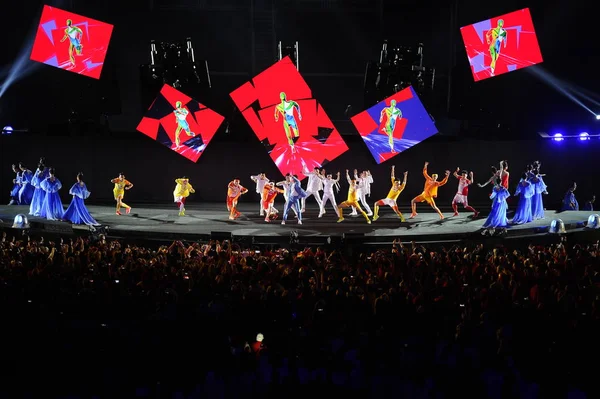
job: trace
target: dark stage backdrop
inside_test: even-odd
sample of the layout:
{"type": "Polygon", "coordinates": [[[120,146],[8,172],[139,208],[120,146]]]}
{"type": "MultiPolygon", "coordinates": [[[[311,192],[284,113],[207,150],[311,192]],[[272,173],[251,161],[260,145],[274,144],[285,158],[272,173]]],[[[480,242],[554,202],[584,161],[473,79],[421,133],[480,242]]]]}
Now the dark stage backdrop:
{"type": "MultiPolygon", "coordinates": [[[[144,203],[173,203],[174,178],[187,175],[198,192],[190,198],[190,203],[224,202],[228,182],[237,176],[251,192],[243,197],[243,201],[254,201],[258,199],[250,175],[265,172],[272,180],[282,178],[261,144],[256,140],[241,141],[226,135],[217,136],[198,163],[194,164],[152,140],[143,136],[131,135],[108,137],[57,137],[14,135],[0,137],[0,163],[1,188],[7,202],[13,176],[10,169],[11,162],[24,161],[33,170],[40,156],[45,156],[49,166],[55,167],[63,185],[62,195],[64,202],[69,202],[68,190],[75,180],[76,174],[81,171],[92,194],[89,203],[105,203],[113,201],[111,179],[122,171],[136,187],[127,193],[126,202],[133,206],[144,203]]],[[[525,165],[537,159],[542,161],[550,195],[546,197],[546,208],[555,209],[573,180],[578,183],[577,196],[581,204],[596,191],[600,144],[600,139],[587,142],[515,141],[494,142],[452,138],[437,136],[380,165],[376,165],[361,139],[357,137],[345,139],[351,150],[324,167],[330,172],[343,172],[347,169],[370,170],[375,177],[370,202],[385,196],[390,188],[389,173],[392,164],[396,165],[398,175],[409,170],[408,185],[399,200],[405,212],[411,199],[422,191],[424,180],[421,172],[424,160],[430,162],[429,172],[442,175],[446,169],[453,170],[458,167],[474,171],[476,180],[483,181],[490,177],[490,166],[505,158],[510,163],[512,192],[525,165]]],[[[473,188],[470,192],[470,201],[488,210],[490,188],[473,188]]],[[[448,207],[457,189],[456,181],[452,178],[447,186],[440,188],[438,204],[448,207]]],[[[343,180],[338,198],[346,198],[348,184],[343,180]]]]}

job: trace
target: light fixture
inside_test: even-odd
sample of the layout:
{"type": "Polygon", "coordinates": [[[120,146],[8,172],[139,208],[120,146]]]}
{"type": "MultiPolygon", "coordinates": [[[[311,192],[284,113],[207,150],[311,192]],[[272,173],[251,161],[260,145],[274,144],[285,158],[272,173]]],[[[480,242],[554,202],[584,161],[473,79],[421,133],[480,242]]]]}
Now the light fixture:
{"type": "Polygon", "coordinates": [[[557,133],[553,135],[553,140],[556,141],[563,141],[564,139],[563,135],[561,133],[557,133]]]}
{"type": "Polygon", "coordinates": [[[5,126],[2,130],[1,134],[2,133],[4,135],[9,135],[13,133],[13,128],[10,126],[5,126]]]}
{"type": "Polygon", "coordinates": [[[579,140],[583,141],[590,140],[589,134],[587,132],[583,132],[579,134],[579,140]]]}

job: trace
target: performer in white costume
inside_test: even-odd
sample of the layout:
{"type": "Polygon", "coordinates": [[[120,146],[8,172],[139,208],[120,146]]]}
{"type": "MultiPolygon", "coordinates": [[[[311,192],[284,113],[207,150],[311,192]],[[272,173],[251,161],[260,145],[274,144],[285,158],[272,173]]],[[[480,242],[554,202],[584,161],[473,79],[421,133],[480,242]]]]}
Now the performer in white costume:
{"type": "Polygon", "coordinates": [[[308,170],[307,166],[303,162],[303,174],[307,176],[308,180],[306,192],[307,196],[302,199],[301,208],[301,212],[305,212],[306,199],[312,195],[316,200],[320,208],[322,203],[320,192],[323,188],[320,171],[318,167],[315,167],[312,172],[308,170]]]}
{"type": "Polygon", "coordinates": [[[325,178],[323,175],[319,175],[321,180],[323,184],[323,195],[322,200],[320,206],[320,212],[318,217],[320,218],[326,213],[325,208],[327,201],[330,201],[338,217],[339,217],[339,213],[338,208],[335,197],[334,188],[335,187],[339,193],[340,187],[339,189],[340,172],[338,172],[335,180],[331,174],[327,174],[325,178]]]}

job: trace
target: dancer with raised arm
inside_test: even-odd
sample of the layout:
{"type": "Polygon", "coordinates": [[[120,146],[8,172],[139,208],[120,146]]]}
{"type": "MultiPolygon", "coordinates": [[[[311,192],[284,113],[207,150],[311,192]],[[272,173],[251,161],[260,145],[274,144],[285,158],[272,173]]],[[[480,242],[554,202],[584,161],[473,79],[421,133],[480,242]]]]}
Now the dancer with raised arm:
{"type": "Polygon", "coordinates": [[[64,210],[60,196],[59,191],[62,187],[62,184],[58,178],[56,178],[54,168],[48,168],[48,177],[40,183],[40,187],[44,190],[46,194],[40,211],[40,217],[50,220],[62,220],[64,214],[64,210]]]}
{"type": "Polygon", "coordinates": [[[229,218],[230,220],[234,220],[238,218],[241,214],[237,209],[238,200],[242,195],[247,193],[248,191],[245,187],[241,186],[239,178],[236,178],[228,184],[227,201],[227,208],[230,213],[229,218]]]}
{"type": "Polygon", "coordinates": [[[120,210],[122,207],[126,209],[126,214],[129,214],[131,211],[131,207],[123,202],[125,190],[130,190],[134,185],[126,179],[124,174],[120,173],[118,177],[111,180],[114,185],[113,192],[114,198],[116,202],[116,215],[122,215],[120,210]]]}
{"type": "MultiPolygon", "coordinates": [[[[260,173],[257,175],[250,176],[251,180],[256,184],[256,192],[260,197],[259,204],[260,206],[259,215],[264,217],[265,211],[263,207],[263,190],[265,185],[271,181],[267,178],[265,173],[260,173]]],[[[277,212],[277,210],[274,211],[277,212]]]]}
{"type": "Polygon", "coordinates": [[[392,186],[386,198],[380,200],[375,203],[374,208],[374,212],[373,221],[376,221],[379,217],[379,212],[380,206],[390,206],[399,217],[401,222],[405,222],[405,218],[399,210],[397,203],[397,199],[400,194],[406,186],[407,180],[407,176],[408,172],[404,172],[404,178],[402,182],[400,180],[396,180],[395,175],[395,166],[392,166],[391,173],[391,180],[392,186]]]}
{"type": "Polygon", "coordinates": [[[174,197],[174,202],[178,205],[179,211],[179,216],[185,216],[185,204],[186,198],[188,198],[190,194],[195,193],[195,189],[193,187],[189,182],[189,179],[185,176],[175,180],[176,185],[175,189],[173,193],[174,197]]]}
{"type": "MultiPolygon", "coordinates": [[[[328,174],[324,178],[322,174],[320,177],[323,183],[323,196],[321,204],[320,212],[318,217],[320,218],[326,213],[325,208],[326,203],[330,201],[339,219],[339,212],[335,197],[334,188],[335,187],[339,193],[339,188],[340,172],[337,172],[335,180],[332,175],[328,174]]],[[[323,174],[326,172],[323,170],[323,174]]]]}
{"type": "Polygon", "coordinates": [[[419,195],[411,200],[412,213],[410,217],[412,219],[418,215],[416,211],[417,203],[422,202],[426,202],[438,213],[440,220],[445,218],[437,206],[434,199],[437,198],[438,188],[446,184],[449,178],[450,171],[446,170],[444,179],[441,181],[437,181],[439,175],[435,174],[429,175],[427,170],[429,162],[425,162],[423,169],[423,174],[426,180],[423,192],[419,195]]]}
{"type": "Polygon", "coordinates": [[[502,185],[502,181],[500,179],[496,179],[490,199],[492,199],[492,209],[486,221],[483,225],[484,231],[482,232],[483,236],[487,233],[493,234],[496,228],[505,229],[508,225],[507,213],[508,205],[506,200],[510,195],[509,191],[502,185]]]}
{"type": "Polygon", "coordinates": [[[30,205],[32,200],[35,189],[32,184],[33,176],[33,172],[26,168],[26,166],[21,162],[19,162],[18,167],[21,172],[21,186],[18,194],[19,198],[19,205],[30,205]]]}
{"type": "Polygon", "coordinates": [[[524,172],[515,192],[515,196],[519,196],[519,201],[512,222],[514,224],[524,224],[533,221],[532,206],[532,198],[535,193],[535,186],[529,181],[528,174],[524,172]]]}
{"type": "Polygon", "coordinates": [[[371,220],[367,214],[360,206],[358,202],[358,198],[357,194],[359,187],[359,183],[355,179],[351,179],[349,174],[349,170],[346,170],[346,177],[349,184],[348,195],[347,200],[341,203],[338,207],[338,216],[339,214],[338,224],[344,220],[343,213],[343,208],[352,207],[356,208],[363,216],[367,221],[367,223],[371,224],[371,220]]]}
{"type": "Polygon", "coordinates": [[[74,224],[83,224],[91,226],[98,226],[99,224],[90,214],[84,202],[91,194],[87,189],[86,185],[83,180],[83,174],[79,173],[76,178],[77,182],[72,186],[69,192],[73,197],[71,203],[65,212],[63,218],[64,220],[69,221],[74,224]]]}
{"type": "Polygon", "coordinates": [[[41,157],[39,161],[37,169],[32,179],[32,184],[34,188],[34,191],[30,207],[29,215],[36,216],[40,216],[41,209],[46,193],[41,187],[41,182],[45,180],[48,176],[48,169],[45,165],[45,158],[41,157]]]}
{"type": "MultiPolygon", "coordinates": [[[[359,202],[364,208],[366,212],[369,217],[373,215],[373,213],[367,201],[367,196],[370,195],[370,185],[374,182],[370,171],[363,171],[359,176],[356,169],[354,171],[354,179],[358,182],[357,198],[359,202]]],[[[357,215],[356,208],[353,206],[351,215],[353,216],[357,215]]]]}
{"type": "Polygon", "coordinates": [[[545,217],[545,212],[543,200],[543,195],[547,193],[547,187],[543,179],[543,175],[540,173],[540,169],[541,165],[539,161],[535,161],[532,167],[530,174],[528,174],[530,183],[534,186],[534,193],[532,199],[532,210],[533,220],[544,219],[545,217]]]}
{"type": "Polygon", "coordinates": [[[289,210],[295,208],[298,219],[298,224],[302,225],[302,215],[300,207],[300,201],[307,196],[307,193],[302,189],[300,180],[295,175],[291,175],[286,176],[286,180],[288,187],[288,200],[285,207],[283,216],[282,225],[285,225],[288,217],[289,210]]]}
{"type": "Polygon", "coordinates": [[[460,168],[458,167],[453,174],[459,181],[457,192],[452,202],[452,207],[454,211],[454,216],[459,216],[458,208],[458,204],[462,204],[465,209],[472,212],[475,219],[480,213],[477,211],[468,204],[468,189],[470,185],[474,183],[473,172],[468,172],[464,170],[459,174],[460,168]]]}
{"type": "MultiPolygon", "coordinates": [[[[283,195],[285,200],[284,209],[287,207],[289,200],[291,185],[291,183],[286,176],[285,180],[276,183],[277,188],[278,187],[282,187],[284,191],[283,195]]],[[[298,217],[298,212],[295,207],[291,207],[291,208],[294,213],[296,218],[298,217]]]]}
{"type": "Polygon", "coordinates": [[[314,167],[313,171],[309,171],[305,163],[303,161],[303,174],[307,176],[308,180],[306,192],[306,197],[302,198],[301,203],[301,212],[305,212],[306,201],[310,196],[314,196],[314,197],[320,209],[322,205],[322,200],[319,192],[323,189],[323,184],[321,178],[321,173],[319,167],[314,167]]]}
{"type": "Polygon", "coordinates": [[[496,178],[500,179],[501,185],[508,190],[509,188],[509,178],[510,174],[508,171],[508,161],[504,160],[500,162],[500,168],[498,169],[492,166],[493,175],[488,181],[483,184],[478,184],[479,187],[484,187],[491,183],[496,183],[496,178]]]}
{"type": "Polygon", "coordinates": [[[272,182],[268,182],[263,186],[262,199],[263,213],[265,216],[265,222],[269,222],[277,217],[278,212],[274,209],[274,203],[275,199],[279,193],[284,193],[284,190],[279,188],[272,182]]]}

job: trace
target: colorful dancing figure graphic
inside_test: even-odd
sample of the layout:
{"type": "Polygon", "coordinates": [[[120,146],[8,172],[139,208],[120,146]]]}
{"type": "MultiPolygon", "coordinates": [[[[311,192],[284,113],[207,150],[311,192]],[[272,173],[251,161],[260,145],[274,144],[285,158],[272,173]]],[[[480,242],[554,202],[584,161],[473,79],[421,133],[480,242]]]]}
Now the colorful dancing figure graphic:
{"type": "Polygon", "coordinates": [[[79,56],[82,54],[82,50],[83,46],[81,42],[83,35],[83,31],[78,27],[73,25],[72,20],[68,19],[66,22],[67,26],[64,37],[59,41],[62,43],[68,38],[70,42],[69,49],[69,55],[70,61],[72,66],[75,67],[75,53],[79,56]]]}
{"type": "Polygon", "coordinates": [[[391,100],[389,107],[385,107],[381,112],[379,122],[381,123],[385,115],[387,121],[381,131],[388,135],[389,143],[390,148],[392,153],[396,153],[394,148],[393,137],[394,130],[398,119],[402,119],[402,113],[400,109],[396,108],[397,100],[391,100]]]}
{"type": "Polygon", "coordinates": [[[193,137],[195,136],[195,133],[190,130],[189,124],[186,119],[189,114],[188,110],[184,108],[181,101],[176,101],[176,109],[173,111],[176,117],[177,127],[175,133],[175,150],[179,150],[181,148],[180,141],[180,136],[181,130],[184,130],[188,136],[193,137]]]}
{"type": "Polygon", "coordinates": [[[287,101],[286,94],[282,91],[280,94],[281,103],[276,106],[274,114],[275,122],[279,122],[279,116],[283,116],[283,124],[288,142],[293,153],[295,152],[295,141],[299,136],[299,129],[294,114],[294,108],[297,111],[300,122],[302,119],[300,107],[298,103],[294,101],[287,101]]]}
{"type": "Polygon", "coordinates": [[[496,63],[499,57],[502,43],[504,43],[504,49],[507,44],[507,31],[503,28],[504,22],[501,18],[498,22],[497,27],[490,30],[486,33],[486,40],[488,45],[490,45],[489,50],[491,58],[490,69],[491,67],[491,75],[493,76],[495,72],[496,63]]]}

